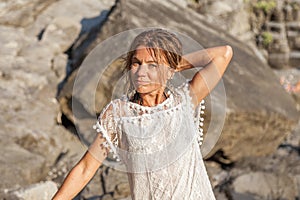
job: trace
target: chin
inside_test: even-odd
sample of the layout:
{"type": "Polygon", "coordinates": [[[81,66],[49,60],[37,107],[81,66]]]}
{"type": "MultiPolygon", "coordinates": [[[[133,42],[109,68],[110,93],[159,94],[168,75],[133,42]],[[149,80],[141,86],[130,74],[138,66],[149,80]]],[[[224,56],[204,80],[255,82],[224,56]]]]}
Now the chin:
{"type": "Polygon", "coordinates": [[[141,94],[146,94],[151,92],[155,90],[151,90],[142,88],[139,88],[135,90],[137,91],[137,92],[141,94]]]}
{"type": "Polygon", "coordinates": [[[161,85],[157,86],[158,85],[154,86],[141,86],[136,89],[137,92],[141,94],[145,94],[160,90],[161,88],[162,90],[162,86],[161,85]]]}

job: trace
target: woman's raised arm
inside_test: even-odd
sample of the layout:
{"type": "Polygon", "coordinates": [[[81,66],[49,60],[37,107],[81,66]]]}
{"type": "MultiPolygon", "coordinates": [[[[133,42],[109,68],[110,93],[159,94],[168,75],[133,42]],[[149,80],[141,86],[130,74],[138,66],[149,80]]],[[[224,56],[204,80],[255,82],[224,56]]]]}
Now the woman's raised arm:
{"type": "Polygon", "coordinates": [[[196,107],[201,100],[205,98],[213,89],[215,87],[222,77],[232,57],[233,53],[231,46],[225,45],[227,46],[220,46],[206,49],[194,52],[183,56],[182,62],[180,64],[177,71],[181,71],[187,69],[195,67],[205,67],[196,73],[190,82],[190,89],[193,102],[196,107]]]}

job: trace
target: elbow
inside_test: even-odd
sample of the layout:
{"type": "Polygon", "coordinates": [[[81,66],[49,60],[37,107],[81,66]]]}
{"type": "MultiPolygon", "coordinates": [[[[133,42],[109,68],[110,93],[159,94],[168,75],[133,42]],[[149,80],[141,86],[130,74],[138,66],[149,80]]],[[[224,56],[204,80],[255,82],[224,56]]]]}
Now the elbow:
{"type": "Polygon", "coordinates": [[[230,45],[226,45],[225,47],[225,51],[224,56],[226,60],[230,61],[233,55],[233,51],[231,46],[230,45]]]}

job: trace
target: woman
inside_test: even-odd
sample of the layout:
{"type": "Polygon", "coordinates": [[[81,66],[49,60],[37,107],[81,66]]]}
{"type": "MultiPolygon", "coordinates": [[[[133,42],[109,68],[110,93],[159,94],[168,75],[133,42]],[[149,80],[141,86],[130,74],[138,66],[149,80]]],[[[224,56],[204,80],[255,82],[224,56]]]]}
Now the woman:
{"type": "Polygon", "coordinates": [[[95,127],[99,133],[87,152],[67,176],[62,186],[55,195],[53,199],[72,199],[91,179],[110,151],[111,153],[126,166],[131,191],[132,199],[215,199],[202,158],[199,146],[202,140],[202,129],[197,127],[202,124],[203,118],[198,119],[199,109],[203,108],[202,101],[216,85],[221,78],[232,57],[232,50],[230,46],[223,46],[205,49],[182,56],[182,44],[175,34],[162,29],[153,29],[141,33],[134,40],[127,55],[125,62],[129,77],[131,90],[127,97],[111,101],[103,110],[95,127]],[[173,74],[194,67],[205,67],[196,73],[191,80],[178,87],[173,87],[171,83],[173,74]]]}

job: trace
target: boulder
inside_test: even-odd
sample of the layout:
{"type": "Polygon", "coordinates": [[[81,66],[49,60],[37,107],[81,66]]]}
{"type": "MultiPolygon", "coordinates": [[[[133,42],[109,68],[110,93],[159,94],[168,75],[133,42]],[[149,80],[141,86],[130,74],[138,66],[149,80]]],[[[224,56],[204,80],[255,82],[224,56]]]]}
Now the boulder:
{"type": "Polygon", "coordinates": [[[59,0],[61,1],[56,1],[43,10],[43,12],[38,15],[33,23],[26,27],[26,33],[29,35],[34,35],[40,38],[42,37],[46,27],[53,22],[56,18],[66,18],[71,19],[75,22],[80,23],[82,28],[81,32],[89,31],[89,28],[96,26],[103,21],[105,15],[110,8],[114,5],[114,1],[108,0],[104,0],[100,1],[96,0],[83,0],[71,2],[67,0],[59,0]],[[66,12],[66,7],[68,9],[66,12]]]}
{"type": "Polygon", "coordinates": [[[57,187],[55,183],[51,181],[45,181],[47,182],[43,182],[35,184],[28,186],[25,188],[14,191],[13,193],[18,199],[23,200],[46,200],[51,199],[54,194],[57,190],[57,187]]]}
{"type": "Polygon", "coordinates": [[[44,77],[33,73],[29,73],[19,70],[14,73],[7,71],[5,77],[0,79],[1,87],[1,105],[3,106],[0,110],[1,115],[0,120],[2,123],[0,134],[2,144],[0,148],[3,153],[1,157],[0,171],[3,176],[3,180],[0,185],[0,189],[6,188],[10,188],[17,184],[23,186],[40,181],[46,176],[48,170],[55,162],[60,153],[64,147],[62,142],[67,138],[65,134],[69,134],[65,129],[56,123],[56,117],[58,110],[58,105],[54,99],[55,94],[55,90],[51,91],[51,87],[45,86],[50,83],[44,77]],[[15,179],[16,176],[20,178],[15,179]]]}
{"type": "Polygon", "coordinates": [[[0,41],[2,45],[0,51],[2,57],[5,56],[16,56],[18,52],[18,51],[21,47],[22,43],[24,43],[24,41],[26,41],[24,33],[24,29],[20,28],[7,27],[7,26],[0,25],[0,41]]]}
{"type": "MultiPolygon", "coordinates": [[[[75,135],[73,135],[60,124],[62,120],[59,105],[56,100],[57,86],[65,76],[68,56],[65,52],[75,41],[81,32],[89,31],[89,25],[97,26],[103,18],[95,18],[98,14],[110,8],[114,2],[110,1],[84,0],[72,2],[67,0],[59,1],[22,0],[18,1],[7,1],[1,2],[0,23],[0,41],[2,45],[0,49],[0,120],[1,124],[0,135],[1,146],[0,169],[2,179],[0,185],[0,199],[5,198],[4,191],[25,187],[31,184],[44,180],[52,174],[52,179],[59,178],[76,163],[86,150],[85,146],[80,143],[75,135]],[[64,157],[68,161],[59,169],[54,170],[54,166],[64,157]],[[54,175],[53,171],[59,173],[54,175]]],[[[41,198],[25,198],[30,199],[42,199],[41,198]]]]}
{"type": "Polygon", "coordinates": [[[75,21],[74,19],[66,17],[57,17],[47,26],[43,34],[43,36],[41,40],[42,43],[46,43],[49,46],[53,45],[53,44],[58,46],[56,47],[60,49],[60,52],[57,53],[62,53],[66,51],[72,45],[79,35],[81,29],[81,25],[79,21],[75,21]]]}
{"type": "MultiPolygon", "coordinates": [[[[226,119],[211,119],[211,110],[209,102],[212,100],[212,95],[207,97],[208,106],[206,117],[206,123],[208,128],[215,123],[225,120],[221,135],[216,145],[210,144],[210,140],[215,142],[217,134],[214,134],[214,130],[206,135],[204,145],[202,150],[204,155],[211,156],[220,150],[229,161],[234,161],[247,156],[260,156],[272,153],[290,132],[297,121],[299,116],[294,100],[287,94],[279,83],[279,81],[270,68],[258,58],[254,51],[247,45],[211,24],[206,21],[204,17],[189,9],[180,6],[171,2],[164,2],[155,0],[149,1],[136,1],[129,0],[118,2],[111,12],[107,20],[100,29],[96,29],[90,33],[88,39],[82,40],[74,46],[73,53],[75,59],[73,67],[79,67],[84,57],[91,52],[95,54],[97,51],[92,51],[97,45],[109,37],[126,30],[135,28],[146,27],[164,27],[184,34],[192,38],[204,47],[209,47],[228,44],[233,47],[234,55],[232,60],[225,74],[223,79],[226,91],[226,119]]],[[[89,91],[94,92],[95,90],[91,85],[95,84],[92,79],[87,79],[89,73],[96,73],[94,72],[86,72],[85,84],[81,86],[80,90],[73,97],[85,112],[92,116],[103,107],[95,108],[94,104],[104,106],[110,98],[113,87],[110,87],[118,80],[118,76],[123,72],[116,73],[115,69],[108,69],[111,73],[104,77],[114,77],[109,81],[102,81],[103,88],[112,88],[109,90],[104,90],[108,93],[96,93],[97,99],[86,98],[89,91]]],[[[76,70],[60,95],[60,99],[66,99],[72,92],[70,91],[76,78],[76,70]]],[[[127,45],[129,38],[122,43],[117,44],[117,46],[102,48],[99,52],[108,52],[114,55],[114,48],[121,47],[127,45]]],[[[91,123],[86,127],[87,123],[80,128],[80,116],[77,119],[79,129],[83,130],[90,129],[91,123]]],[[[222,98],[216,95],[216,103],[220,108],[224,107],[221,101],[222,98]]],[[[94,134],[93,131],[80,133],[86,138],[85,134],[94,134]]],[[[91,117],[89,121],[95,121],[95,117],[91,117]]],[[[87,121],[89,117],[84,117],[83,120],[87,121]]],[[[70,98],[66,101],[70,106],[70,98]]]]}
{"type": "Polygon", "coordinates": [[[233,6],[230,5],[223,1],[224,2],[217,1],[212,2],[211,4],[206,7],[206,12],[211,14],[212,15],[219,16],[223,15],[223,16],[231,12],[233,12],[233,6]]]}
{"type": "Polygon", "coordinates": [[[129,185],[129,184],[126,180],[126,182],[121,183],[116,186],[115,191],[113,197],[116,199],[123,199],[127,197],[130,197],[131,193],[129,185]]]}
{"type": "Polygon", "coordinates": [[[118,195],[130,195],[130,191],[128,191],[129,187],[128,182],[128,178],[127,173],[115,170],[115,169],[110,168],[106,168],[106,170],[102,173],[105,190],[107,193],[115,191],[117,196],[118,195]],[[123,192],[119,190],[122,188],[125,190],[123,192]],[[124,194],[122,193],[124,192],[124,194]]]}
{"type": "Polygon", "coordinates": [[[206,1],[188,1],[191,7],[197,11],[205,16],[206,20],[213,24],[214,24],[221,28],[225,31],[237,37],[245,42],[254,45],[254,36],[249,22],[250,20],[250,16],[251,12],[249,12],[250,8],[249,3],[241,0],[233,1],[235,0],[224,0],[222,1],[208,0],[206,1]]]}
{"type": "Polygon", "coordinates": [[[43,1],[39,0],[21,0],[19,1],[7,1],[1,2],[0,24],[4,25],[15,26],[24,26],[22,27],[29,25],[35,21],[35,17],[39,15],[45,8],[57,0],[47,0],[43,1]]]}
{"type": "Polygon", "coordinates": [[[1,165],[0,170],[3,178],[0,184],[0,189],[13,187],[16,182],[20,186],[22,186],[39,181],[47,172],[44,167],[46,163],[46,159],[40,155],[37,155],[15,144],[10,141],[10,143],[1,133],[1,151],[3,152],[0,158],[1,165]]]}
{"type": "Polygon", "coordinates": [[[293,179],[285,174],[276,175],[274,174],[263,172],[254,172],[242,175],[236,178],[233,183],[234,190],[238,193],[243,194],[251,194],[259,197],[262,199],[281,199],[294,200],[297,195],[296,189],[293,185],[293,179]]]}

